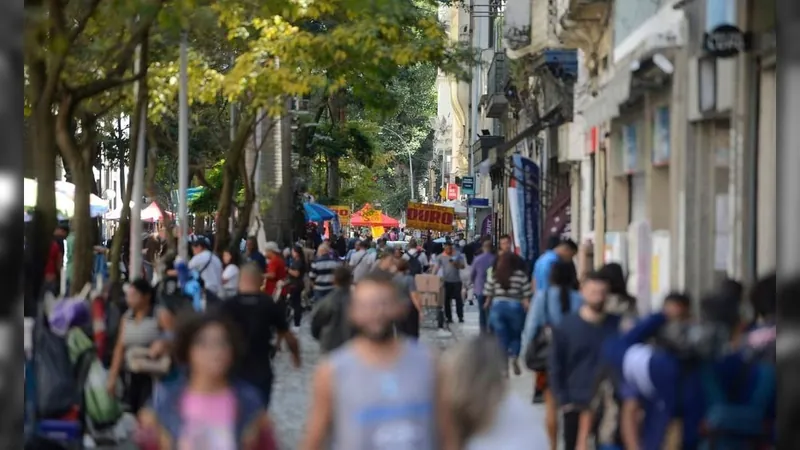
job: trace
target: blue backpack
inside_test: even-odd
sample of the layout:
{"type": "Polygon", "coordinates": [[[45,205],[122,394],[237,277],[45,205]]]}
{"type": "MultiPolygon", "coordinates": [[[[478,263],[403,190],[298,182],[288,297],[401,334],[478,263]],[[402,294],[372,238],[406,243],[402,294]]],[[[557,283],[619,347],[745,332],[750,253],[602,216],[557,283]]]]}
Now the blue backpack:
{"type": "Polygon", "coordinates": [[[706,414],[704,420],[704,437],[699,446],[699,450],[756,450],[766,447],[772,440],[772,433],[767,420],[769,407],[773,403],[776,393],[776,375],[774,366],[762,363],[746,364],[739,379],[733,382],[734,390],[738,390],[747,380],[747,376],[754,372],[756,377],[756,385],[748,402],[741,402],[734,393],[725,391],[719,381],[719,377],[710,365],[706,365],[701,372],[703,387],[708,403],[706,414]]]}

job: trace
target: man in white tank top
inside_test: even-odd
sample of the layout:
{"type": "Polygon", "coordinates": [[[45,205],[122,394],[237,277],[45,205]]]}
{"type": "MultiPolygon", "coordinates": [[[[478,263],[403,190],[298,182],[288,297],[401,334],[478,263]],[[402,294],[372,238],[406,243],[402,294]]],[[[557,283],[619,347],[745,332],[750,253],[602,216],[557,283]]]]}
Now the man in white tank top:
{"type": "Polygon", "coordinates": [[[348,314],[356,336],[346,345],[335,351],[318,365],[314,379],[306,431],[301,450],[456,450],[453,429],[445,414],[441,397],[439,369],[433,353],[424,346],[396,336],[392,324],[406,313],[406,306],[392,275],[380,270],[365,276],[355,287],[348,314]]]}

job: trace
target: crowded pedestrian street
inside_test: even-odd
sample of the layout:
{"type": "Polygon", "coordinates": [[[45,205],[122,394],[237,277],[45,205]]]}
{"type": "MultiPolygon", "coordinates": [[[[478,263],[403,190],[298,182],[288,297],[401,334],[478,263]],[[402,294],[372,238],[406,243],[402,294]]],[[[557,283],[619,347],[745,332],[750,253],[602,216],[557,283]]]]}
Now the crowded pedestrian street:
{"type": "MultiPolygon", "coordinates": [[[[24,91],[23,250],[24,434],[1,449],[53,450],[774,450],[778,445],[778,271],[776,165],[777,161],[776,0],[495,0],[245,1],[25,1],[24,91]]],[[[0,382],[0,398],[19,394],[0,382]]]]}

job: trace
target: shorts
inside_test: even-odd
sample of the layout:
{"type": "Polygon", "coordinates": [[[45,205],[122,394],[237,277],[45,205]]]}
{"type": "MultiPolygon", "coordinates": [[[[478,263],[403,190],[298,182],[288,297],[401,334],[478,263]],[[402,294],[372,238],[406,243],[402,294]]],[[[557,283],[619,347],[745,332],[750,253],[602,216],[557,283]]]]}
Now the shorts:
{"type": "Polygon", "coordinates": [[[258,376],[243,376],[242,379],[252,385],[259,393],[265,409],[268,409],[271,399],[273,381],[273,377],[271,373],[267,374],[261,374],[258,376]]]}

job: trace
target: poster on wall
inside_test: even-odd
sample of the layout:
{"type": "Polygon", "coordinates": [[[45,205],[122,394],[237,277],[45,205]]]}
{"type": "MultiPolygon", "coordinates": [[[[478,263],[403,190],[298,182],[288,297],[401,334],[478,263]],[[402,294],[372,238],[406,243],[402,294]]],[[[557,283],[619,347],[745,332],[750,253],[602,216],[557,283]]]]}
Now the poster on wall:
{"type": "Polygon", "coordinates": [[[656,109],[653,118],[653,136],[652,159],[652,164],[656,166],[663,166],[669,164],[671,150],[670,145],[670,112],[668,106],[663,106],[656,109]]]}
{"type": "Polygon", "coordinates": [[[631,174],[636,172],[639,170],[638,159],[638,153],[637,130],[635,124],[624,125],[622,131],[623,155],[624,173],[631,174]]]}

